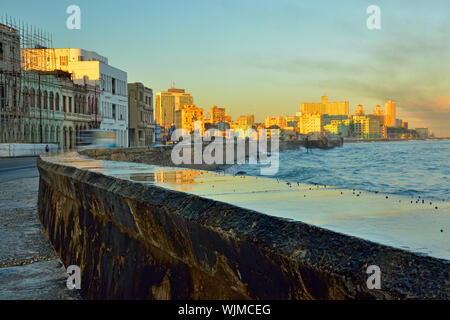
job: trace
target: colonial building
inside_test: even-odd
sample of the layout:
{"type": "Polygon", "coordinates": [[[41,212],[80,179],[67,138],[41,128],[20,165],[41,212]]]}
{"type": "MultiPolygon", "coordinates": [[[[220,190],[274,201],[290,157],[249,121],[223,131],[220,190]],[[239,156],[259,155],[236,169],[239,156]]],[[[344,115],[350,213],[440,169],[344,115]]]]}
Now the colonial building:
{"type": "Polygon", "coordinates": [[[33,69],[35,65],[45,66],[46,71],[62,70],[70,73],[75,84],[82,85],[89,85],[98,89],[99,112],[94,115],[101,117],[100,129],[107,130],[115,133],[117,137],[117,145],[124,147],[128,146],[128,104],[127,81],[127,73],[110,65],[107,58],[95,52],[76,48],[67,48],[63,49],[27,49],[23,51],[23,66],[25,70],[33,69]],[[47,58],[50,54],[51,59],[47,58]]]}
{"type": "Polygon", "coordinates": [[[129,146],[132,147],[147,146],[151,144],[155,141],[155,126],[153,108],[153,93],[152,89],[146,87],[141,83],[129,83],[128,88],[129,122],[129,146]]]}
{"type": "Polygon", "coordinates": [[[25,142],[38,143],[53,143],[58,144],[60,148],[69,149],[75,147],[80,131],[86,130],[98,127],[93,116],[95,113],[95,88],[88,84],[82,85],[73,82],[69,73],[61,71],[23,71],[22,84],[23,107],[29,112],[24,122],[23,135],[25,142]]]}

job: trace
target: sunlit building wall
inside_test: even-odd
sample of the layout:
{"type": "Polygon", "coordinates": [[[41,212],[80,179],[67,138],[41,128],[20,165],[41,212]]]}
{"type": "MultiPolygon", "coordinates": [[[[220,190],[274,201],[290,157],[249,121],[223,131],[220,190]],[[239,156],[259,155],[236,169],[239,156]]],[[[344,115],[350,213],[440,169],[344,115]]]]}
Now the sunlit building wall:
{"type": "Polygon", "coordinates": [[[193,133],[196,128],[195,126],[195,122],[201,122],[200,128],[202,136],[204,133],[204,110],[201,108],[199,108],[195,105],[186,105],[180,109],[176,111],[176,129],[186,129],[189,133],[193,133]]]}
{"type": "Polygon", "coordinates": [[[322,98],[320,103],[301,103],[300,111],[304,114],[318,114],[339,115],[349,115],[349,101],[337,102],[328,102],[328,98],[325,94],[322,98]]]}
{"type": "Polygon", "coordinates": [[[225,122],[226,118],[226,112],[225,108],[220,108],[216,106],[214,106],[210,108],[210,122],[212,123],[216,123],[225,122]]]}
{"type": "Polygon", "coordinates": [[[396,123],[396,103],[390,100],[389,101],[385,103],[385,114],[386,112],[385,119],[385,125],[388,127],[395,127],[396,123]]]}
{"type": "Polygon", "coordinates": [[[186,105],[193,105],[193,97],[191,93],[186,93],[184,89],[178,89],[172,88],[164,92],[160,92],[156,94],[155,109],[156,123],[160,125],[162,129],[167,131],[169,129],[175,124],[175,112],[179,110],[186,105]]]}
{"type": "Polygon", "coordinates": [[[300,133],[303,134],[307,134],[313,132],[322,132],[323,126],[323,119],[321,114],[305,114],[301,116],[300,121],[300,133]]]}
{"type": "Polygon", "coordinates": [[[374,110],[373,115],[381,116],[385,116],[384,115],[383,111],[380,105],[377,105],[374,110]]]}
{"type": "Polygon", "coordinates": [[[356,112],[355,110],[355,115],[360,116],[365,115],[365,112],[362,105],[360,103],[357,107],[356,112]]]}

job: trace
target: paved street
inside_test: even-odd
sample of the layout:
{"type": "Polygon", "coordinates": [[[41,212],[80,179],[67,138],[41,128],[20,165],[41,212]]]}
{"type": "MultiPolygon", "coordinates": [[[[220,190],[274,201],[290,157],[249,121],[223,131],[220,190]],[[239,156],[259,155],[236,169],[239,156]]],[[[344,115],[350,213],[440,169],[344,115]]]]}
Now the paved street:
{"type": "Polygon", "coordinates": [[[0,158],[0,182],[4,182],[16,180],[25,178],[29,178],[38,177],[39,175],[36,165],[36,157],[25,157],[23,158],[0,158]]]}
{"type": "Polygon", "coordinates": [[[65,269],[55,252],[43,230],[37,215],[37,201],[39,180],[35,157],[28,158],[6,158],[0,159],[0,299],[75,299],[79,298],[75,292],[67,289],[65,269]]]}

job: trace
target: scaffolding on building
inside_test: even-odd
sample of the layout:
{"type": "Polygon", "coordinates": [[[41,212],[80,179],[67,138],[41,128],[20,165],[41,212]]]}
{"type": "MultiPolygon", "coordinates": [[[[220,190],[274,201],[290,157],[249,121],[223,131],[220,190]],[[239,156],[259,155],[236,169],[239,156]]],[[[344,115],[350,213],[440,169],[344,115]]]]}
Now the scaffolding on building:
{"type": "Polygon", "coordinates": [[[40,130],[38,134],[42,142],[42,101],[41,86],[54,84],[54,77],[40,76],[54,68],[56,61],[53,40],[51,34],[33,26],[24,23],[6,15],[0,15],[0,143],[23,142],[40,142],[38,141],[30,141],[30,137],[25,134],[27,124],[27,120],[30,115],[30,92],[23,89],[33,82],[38,82],[37,99],[36,107],[40,109],[40,130]],[[40,49],[53,49],[51,50],[38,50],[40,49]]]}

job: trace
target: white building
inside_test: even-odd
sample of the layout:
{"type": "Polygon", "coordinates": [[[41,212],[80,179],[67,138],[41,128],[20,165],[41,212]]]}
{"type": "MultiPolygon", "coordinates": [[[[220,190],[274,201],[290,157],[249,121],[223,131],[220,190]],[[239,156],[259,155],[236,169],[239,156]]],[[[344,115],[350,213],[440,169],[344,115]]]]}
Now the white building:
{"type": "Polygon", "coordinates": [[[100,128],[106,130],[115,132],[117,136],[117,145],[123,147],[128,147],[128,103],[127,80],[127,73],[110,65],[107,58],[95,52],[74,48],[66,48],[62,49],[30,49],[24,50],[24,57],[25,69],[33,69],[33,65],[46,65],[47,70],[62,70],[71,73],[74,82],[81,85],[88,84],[93,85],[98,88],[99,105],[100,107],[99,114],[95,116],[97,121],[101,121],[100,128]],[[41,62],[40,59],[47,59],[46,63],[41,62]]]}

